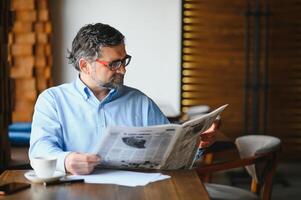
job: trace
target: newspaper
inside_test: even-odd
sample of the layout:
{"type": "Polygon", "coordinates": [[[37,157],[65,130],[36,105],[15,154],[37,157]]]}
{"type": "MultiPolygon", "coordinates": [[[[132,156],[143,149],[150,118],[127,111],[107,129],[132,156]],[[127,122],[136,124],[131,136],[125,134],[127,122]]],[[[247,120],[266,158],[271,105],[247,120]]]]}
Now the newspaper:
{"type": "Polygon", "coordinates": [[[105,133],[101,137],[98,153],[101,157],[101,166],[109,168],[128,168],[159,169],[188,169],[192,167],[198,148],[200,140],[200,134],[208,129],[216,119],[227,106],[227,104],[209,113],[188,121],[182,124],[169,124],[144,127],[109,127],[105,133]]]}

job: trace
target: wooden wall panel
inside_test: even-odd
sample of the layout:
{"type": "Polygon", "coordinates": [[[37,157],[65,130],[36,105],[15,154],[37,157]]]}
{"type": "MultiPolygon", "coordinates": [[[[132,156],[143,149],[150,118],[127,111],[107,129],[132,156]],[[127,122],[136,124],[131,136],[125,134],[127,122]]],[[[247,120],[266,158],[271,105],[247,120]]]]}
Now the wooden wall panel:
{"type": "Polygon", "coordinates": [[[12,67],[10,71],[10,77],[14,80],[13,109],[13,122],[30,122],[32,118],[33,108],[38,94],[40,93],[51,85],[51,67],[52,63],[51,46],[51,39],[52,27],[49,12],[48,0],[12,0],[12,9],[15,15],[15,19],[12,30],[10,33],[10,47],[11,51],[9,56],[12,67]]]}

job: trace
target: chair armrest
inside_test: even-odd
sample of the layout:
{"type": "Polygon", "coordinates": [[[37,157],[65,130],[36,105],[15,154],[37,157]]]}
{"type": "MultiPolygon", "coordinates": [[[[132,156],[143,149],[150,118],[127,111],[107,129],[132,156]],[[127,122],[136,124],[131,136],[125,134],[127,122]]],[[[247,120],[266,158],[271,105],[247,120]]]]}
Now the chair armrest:
{"type": "Polygon", "coordinates": [[[258,162],[260,162],[264,161],[269,157],[273,155],[273,152],[267,152],[269,153],[265,153],[258,155],[253,156],[248,158],[240,159],[218,163],[207,165],[201,166],[197,166],[196,170],[199,175],[202,174],[210,173],[220,171],[231,169],[235,168],[242,167],[254,164],[258,162]]]}
{"type": "Polygon", "coordinates": [[[198,166],[196,169],[197,173],[200,174],[204,174],[209,173],[231,169],[245,166],[250,165],[255,163],[255,158],[253,157],[246,159],[241,159],[230,161],[223,162],[219,163],[202,166],[198,166]]]}

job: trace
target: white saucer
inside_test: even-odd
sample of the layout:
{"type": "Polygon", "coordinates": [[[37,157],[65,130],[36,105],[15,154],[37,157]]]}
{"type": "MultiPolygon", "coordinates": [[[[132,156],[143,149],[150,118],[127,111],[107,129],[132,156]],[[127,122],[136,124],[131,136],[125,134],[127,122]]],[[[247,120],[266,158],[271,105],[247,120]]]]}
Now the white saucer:
{"type": "Polygon", "coordinates": [[[47,178],[43,178],[37,177],[34,171],[35,170],[32,170],[27,172],[24,175],[27,179],[31,181],[31,182],[38,183],[50,182],[58,180],[66,175],[64,174],[66,173],[59,171],[55,171],[54,175],[51,177],[47,178]]]}

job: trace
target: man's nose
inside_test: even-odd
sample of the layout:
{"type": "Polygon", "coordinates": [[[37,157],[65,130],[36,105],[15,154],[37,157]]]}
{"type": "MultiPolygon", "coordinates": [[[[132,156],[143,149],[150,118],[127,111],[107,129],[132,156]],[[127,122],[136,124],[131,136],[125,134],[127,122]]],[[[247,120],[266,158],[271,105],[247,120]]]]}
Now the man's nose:
{"type": "Polygon", "coordinates": [[[121,74],[125,74],[126,72],[125,64],[124,66],[123,63],[120,67],[120,68],[117,69],[116,72],[121,74]]]}

